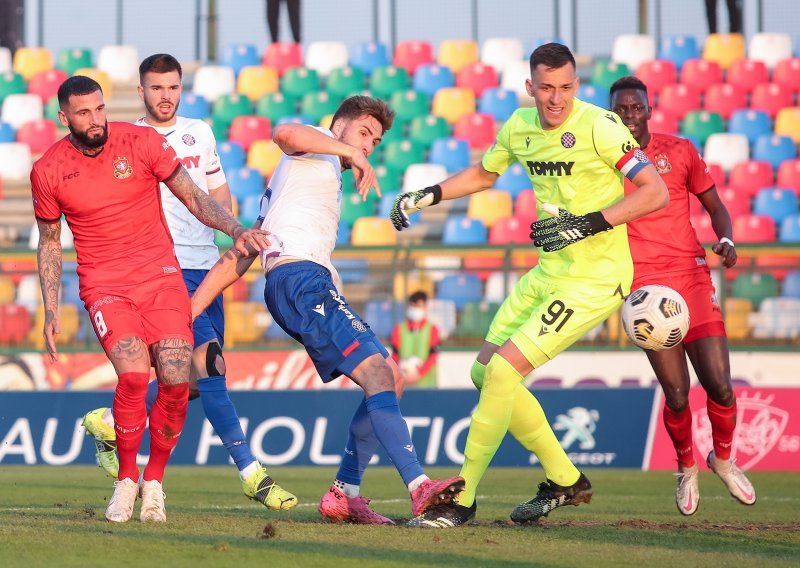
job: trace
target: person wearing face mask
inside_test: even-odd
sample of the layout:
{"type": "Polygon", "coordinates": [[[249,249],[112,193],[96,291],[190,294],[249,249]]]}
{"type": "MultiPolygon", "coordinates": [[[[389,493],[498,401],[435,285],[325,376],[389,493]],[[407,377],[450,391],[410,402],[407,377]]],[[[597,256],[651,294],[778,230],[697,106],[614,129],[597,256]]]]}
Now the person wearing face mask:
{"type": "Polygon", "coordinates": [[[409,296],[405,320],[394,327],[391,337],[391,344],[393,351],[392,357],[398,364],[404,385],[409,386],[435,388],[437,384],[437,361],[440,336],[437,326],[427,319],[427,305],[428,295],[423,291],[416,291],[409,296]]]}

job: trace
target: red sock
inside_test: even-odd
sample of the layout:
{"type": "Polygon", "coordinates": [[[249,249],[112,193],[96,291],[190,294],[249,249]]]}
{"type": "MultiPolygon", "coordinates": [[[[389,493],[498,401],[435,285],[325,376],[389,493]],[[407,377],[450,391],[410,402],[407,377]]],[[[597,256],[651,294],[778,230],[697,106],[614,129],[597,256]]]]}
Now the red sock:
{"type": "Polygon", "coordinates": [[[150,415],[150,430],[151,440],[149,460],[143,475],[145,481],[155,480],[162,481],[165,469],[172,450],[176,445],[184,425],[187,413],[189,389],[188,382],[175,385],[167,385],[160,383],[158,387],[158,393],[150,415]]]}
{"type": "Polygon", "coordinates": [[[737,407],[735,399],[731,406],[727,407],[715,403],[712,399],[708,398],[707,403],[707,411],[712,431],[712,438],[715,456],[719,459],[724,460],[730,459],[733,438],[736,425],[737,411],[737,407]]]}
{"type": "Polygon", "coordinates": [[[147,418],[145,400],[149,377],[149,373],[123,373],[119,376],[113,404],[113,412],[117,443],[117,451],[119,459],[119,480],[129,478],[138,483],[139,472],[136,461],[147,418]]]}
{"type": "Polygon", "coordinates": [[[675,448],[679,464],[684,467],[692,467],[695,463],[693,452],[692,425],[692,417],[689,405],[682,412],[675,412],[665,404],[663,414],[664,424],[675,448]]]}

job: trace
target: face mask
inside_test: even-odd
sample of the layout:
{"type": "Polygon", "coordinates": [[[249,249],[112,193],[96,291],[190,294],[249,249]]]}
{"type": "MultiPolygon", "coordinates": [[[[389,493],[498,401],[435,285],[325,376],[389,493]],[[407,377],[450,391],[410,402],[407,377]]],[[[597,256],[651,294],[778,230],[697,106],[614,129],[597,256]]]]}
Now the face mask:
{"type": "Polygon", "coordinates": [[[414,322],[418,322],[424,319],[426,315],[426,311],[424,308],[414,307],[409,307],[406,313],[408,320],[414,322]]]}

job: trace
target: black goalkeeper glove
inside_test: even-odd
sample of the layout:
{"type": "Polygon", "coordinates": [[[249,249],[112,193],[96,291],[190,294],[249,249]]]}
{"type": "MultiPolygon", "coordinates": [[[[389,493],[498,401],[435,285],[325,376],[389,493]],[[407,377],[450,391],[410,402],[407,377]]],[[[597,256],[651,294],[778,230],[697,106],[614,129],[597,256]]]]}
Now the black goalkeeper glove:
{"type": "Polygon", "coordinates": [[[392,205],[390,214],[390,218],[396,230],[400,231],[410,226],[409,219],[409,215],[431,205],[436,205],[441,201],[442,193],[441,187],[437,184],[418,191],[402,193],[397,196],[392,205]]]}
{"type": "Polygon", "coordinates": [[[542,209],[554,216],[532,222],[530,237],[536,247],[540,247],[546,252],[550,252],[560,250],[572,244],[598,233],[607,231],[613,228],[599,211],[581,215],[575,215],[564,209],[550,204],[544,204],[542,209]]]}

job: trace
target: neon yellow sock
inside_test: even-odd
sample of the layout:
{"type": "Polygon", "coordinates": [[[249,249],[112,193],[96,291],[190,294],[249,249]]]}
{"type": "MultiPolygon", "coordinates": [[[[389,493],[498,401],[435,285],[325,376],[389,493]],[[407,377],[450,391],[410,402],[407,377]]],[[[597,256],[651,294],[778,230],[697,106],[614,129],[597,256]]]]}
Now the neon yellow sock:
{"type": "Polygon", "coordinates": [[[507,431],[514,405],[515,389],[523,378],[514,367],[499,355],[494,354],[486,367],[485,379],[477,408],[472,417],[465,448],[465,460],[460,474],[466,481],[466,488],[458,497],[459,504],[469,507],[473,504],[478,484],[507,431]]]}

